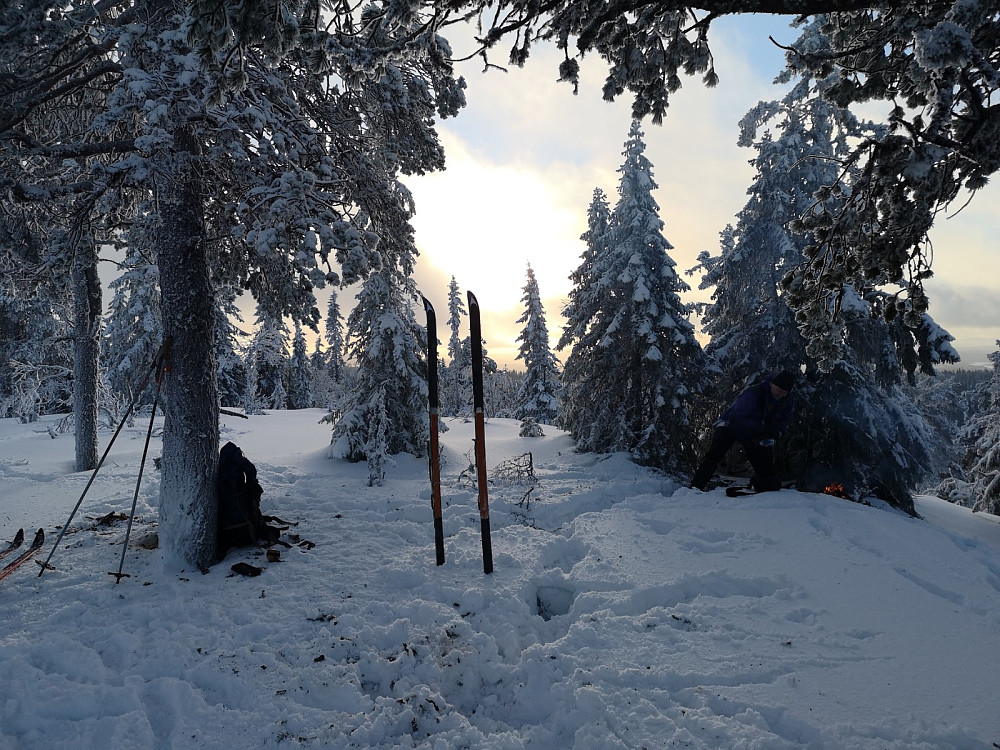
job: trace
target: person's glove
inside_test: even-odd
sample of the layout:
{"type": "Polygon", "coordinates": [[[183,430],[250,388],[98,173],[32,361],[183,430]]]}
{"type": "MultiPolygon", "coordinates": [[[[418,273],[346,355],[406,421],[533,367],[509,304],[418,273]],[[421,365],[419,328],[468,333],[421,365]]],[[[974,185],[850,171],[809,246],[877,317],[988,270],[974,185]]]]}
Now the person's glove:
{"type": "Polygon", "coordinates": [[[759,445],[762,447],[773,447],[775,444],[775,440],[772,438],[767,438],[760,441],[759,445]]]}

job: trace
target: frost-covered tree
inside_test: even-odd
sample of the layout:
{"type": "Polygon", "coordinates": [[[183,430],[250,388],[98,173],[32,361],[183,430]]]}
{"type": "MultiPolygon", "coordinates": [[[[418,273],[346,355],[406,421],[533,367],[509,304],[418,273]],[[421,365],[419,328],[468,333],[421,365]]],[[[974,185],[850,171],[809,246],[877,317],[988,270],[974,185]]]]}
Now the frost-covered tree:
{"type": "Polygon", "coordinates": [[[444,385],[441,391],[441,398],[444,414],[452,416],[466,416],[471,414],[472,403],[471,382],[471,352],[466,339],[461,334],[463,327],[463,317],[468,317],[463,296],[453,275],[449,283],[448,296],[448,308],[449,312],[448,325],[450,333],[447,350],[449,362],[443,373],[442,381],[444,385]]]}
{"type": "Polygon", "coordinates": [[[325,340],[327,345],[326,362],[329,375],[334,383],[341,384],[344,379],[344,352],[343,319],[340,309],[337,291],[333,289],[327,307],[327,313],[325,321],[325,340]]]}
{"type": "MultiPolygon", "coordinates": [[[[587,307],[594,317],[583,323],[574,320],[575,330],[584,332],[573,346],[592,347],[593,369],[571,371],[575,379],[565,397],[602,398],[596,410],[588,413],[573,402],[570,407],[590,423],[573,425],[573,435],[582,450],[628,450],[639,460],[673,470],[690,465],[696,449],[691,402],[707,385],[708,360],[695,337],[688,310],[678,295],[689,288],[676,272],[674,262],[667,252],[673,248],[662,233],[663,224],[652,192],[656,187],[639,122],[633,122],[624,148],[617,199],[606,233],[594,238],[593,259],[583,289],[593,285],[594,298],[587,307]]],[[[564,382],[570,383],[568,372],[564,371],[564,382]]]]}
{"type": "Polygon", "coordinates": [[[714,287],[713,302],[704,307],[705,331],[713,337],[706,350],[717,359],[723,372],[711,412],[717,416],[740,389],[766,374],[781,369],[806,372],[797,389],[798,415],[781,454],[786,473],[806,489],[821,489],[827,484],[840,482],[852,491],[872,493],[912,513],[909,493],[927,472],[937,468],[935,436],[901,386],[904,379],[912,381],[916,368],[932,374],[934,362],[957,360],[948,335],[924,315],[917,328],[906,325],[901,316],[886,316],[884,306],[895,304],[892,296],[872,286],[860,274],[844,296],[839,313],[846,334],[838,361],[827,361],[825,373],[794,320],[784,279],[802,260],[813,239],[798,217],[819,209],[816,196],[839,179],[839,161],[847,151],[847,138],[857,136],[860,126],[850,114],[803,95],[805,88],[799,85],[781,102],[761,102],[742,119],[741,145],[755,147],[757,173],[736,226],[723,231],[719,256],[702,253],[698,260],[705,273],[701,287],[714,287]]]}
{"type": "Polygon", "coordinates": [[[96,237],[88,222],[73,228],[68,238],[75,248],[71,273],[73,296],[73,410],[75,430],[76,471],[94,470],[98,464],[98,427],[101,326],[103,317],[101,283],[98,275],[96,237]]]}
{"type": "Polygon", "coordinates": [[[391,428],[385,402],[385,393],[384,388],[380,388],[375,395],[371,416],[373,421],[365,451],[367,456],[368,476],[368,486],[381,486],[384,480],[386,466],[394,464],[388,453],[388,432],[391,428]]]}
{"type": "MultiPolygon", "coordinates": [[[[155,356],[163,342],[163,336],[157,268],[154,261],[137,248],[128,247],[117,278],[109,284],[113,293],[108,309],[103,338],[103,359],[110,386],[121,397],[131,399],[135,389],[149,370],[155,356]]],[[[151,398],[152,390],[147,395],[151,398]]]]}
{"type": "Polygon", "coordinates": [[[330,455],[356,461],[373,458],[367,453],[374,444],[382,450],[383,443],[371,442],[384,413],[391,427],[385,438],[384,449],[390,456],[404,451],[422,456],[427,439],[427,404],[426,363],[423,358],[425,332],[412,313],[418,297],[412,277],[413,265],[417,253],[413,238],[409,194],[404,186],[398,185],[399,197],[395,212],[384,213],[385,225],[378,225],[381,265],[365,279],[356,297],[357,303],[348,318],[347,355],[358,364],[357,382],[343,400],[343,416],[335,427],[330,455]]]}
{"type": "Polygon", "coordinates": [[[237,406],[242,404],[246,387],[247,375],[246,363],[239,353],[241,341],[245,335],[239,326],[243,321],[241,312],[236,303],[238,295],[236,289],[230,285],[216,290],[215,335],[219,399],[221,406],[237,406]]]}
{"type": "Polygon", "coordinates": [[[258,379],[256,365],[252,357],[248,357],[245,368],[246,380],[244,384],[243,397],[243,407],[245,415],[263,415],[265,407],[258,388],[258,379]]]}
{"type": "Polygon", "coordinates": [[[737,225],[728,227],[721,233],[719,255],[701,252],[698,267],[704,271],[700,288],[713,288],[712,304],[703,306],[703,331],[711,338],[705,352],[717,361],[723,374],[715,390],[729,395],[755,377],[784,369],[797,370],[806,362],[805,341],[799,332],[781,279],[804,260],[803,252],[812,235],[795,231],[790,225],[815,204],[814,192],[837,180],[837,159],[846,149],[846,137],[857,131],[857,123],[846,113],[836,111],[823,101],[801,102],[801,92],[792,91],[784,101],[758,103],[741,121],[740,146],[754,148],[756,176],[747,191],[748,201],[737,216],[737,225]]]}
{"type": "Polygon", "coordinates": [[[970,447],[969,455],[966,459],[974,510],[1000,515],[1000,341],[997,341],[998,350],[989,355],[993,365],[992,377],[980,388],[979,409],[965,429],[963,437],[970,447]]]}
{"type": "MultiPolygon", "coordinates": [[[[559,364],[551,349],[545,313],[541,300],[539,288],[533,270],[529,263],[526,273],[526,281],[522,298],[525,308],[517,323],[524,325],[517,339],[520,343],[517,359],[523,360],[526,370],[526,375],[519,398],[517,418],[522,420],[522,428],[527,420],[535,424],[553,424],[558,414],[559,364]]],[[[539,430],[529,427],[528,431],[535,433],[539,430]]]]}
{"type": "Polygon", "coordinates": [[[516,419],[520,402],[520,398],[525,378],[525,373],[504,368],[484,373],[484,399],[487,418],[495,418],[516,419]]]}
{"type": "Polygon", "coordinates": [[[12,417],[24,422],[32,422],[45,413],[64,413],[71,408],[73,363],[70,343],[72,334],[72,303],[65,286],[54,283],[52,279],[31,273],[38,266],[41,248],[24,238],[25,242],[0,245],[0,357],[5,365],[0,368],[0,417],[12,417]]]}
{"type": "Polygon", "coordinates": [[[288,330],[283,320],[275,317],[265,308],[258,306],[255,316],[255,332],[247,352],[248,370],[255,374],[255,382],[250,386],[256,389],[252,397],[266,409],[283,409],[287,407],[286,398],[287,390],[284,384],[284,380],[287,368],[288,353],[287,348],[288,330]]]}
{"type": "Polygon", "coordinates": [[[563,388],[559,425],[573,435],[582,450],[592,450],[594,446],[606,444],[606,432],[610,427],[608,404],[601,394],[591,390],[587,375],[600,367],[603,360],[603,352],[599,346],[601,335],[599,326],[601,298],[598,293],[600,279],[593,273],[596,259],[610,252],[610,235],[611,209],[606,194],[600,188],[596,188],[588,210],[588,229],[580,238],[585,244],[580,264],[570,276],[573,285],[562,313],[566,321],[557,346],[559,350],[571,347],[564,366],[562,378],[563,388]]]}
{"type": "Polygon", "coordinates": [[[287,364],[287,406],[291,409],[303,409],[312,407],[312,391],[309,359],[307,354],[306,341],[300,325],[296,322],[292,345],[292,355],[287,364]]]}

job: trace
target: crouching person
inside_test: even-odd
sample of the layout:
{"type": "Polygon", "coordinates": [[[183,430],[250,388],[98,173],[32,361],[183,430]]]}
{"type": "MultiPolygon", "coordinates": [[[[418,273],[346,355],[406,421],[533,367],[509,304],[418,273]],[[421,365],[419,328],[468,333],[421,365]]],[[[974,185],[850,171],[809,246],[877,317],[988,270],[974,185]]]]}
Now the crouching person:
{"type": "Polygon", "coordinates": [[[793,416],[795,400],[791,393],[795,384],[795,375],[788,371],[783,371],[748,388],[738,397],[715,424],[715,430],[710,446],[692,479],[691,487],[704,491],[716,468],[736,442],[741,445],[753,469],[752,485],[756,491],[771,491],[781,488],[775,466],[774,453],[776,440],[785,432],[793,416]]]}

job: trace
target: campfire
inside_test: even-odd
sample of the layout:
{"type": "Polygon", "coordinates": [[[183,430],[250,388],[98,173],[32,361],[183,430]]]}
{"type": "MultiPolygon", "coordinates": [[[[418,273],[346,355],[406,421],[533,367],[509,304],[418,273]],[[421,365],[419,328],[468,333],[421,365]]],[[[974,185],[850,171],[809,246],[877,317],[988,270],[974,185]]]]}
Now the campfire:
{"type": "Polygon", "coordinates": [[[844,487],[842,483],[830,483],[823,489],[822,493],[845,499],[852,499],[849,494],[845,492],[844,487]]]}
{"type": "Polygon", "coordinates": [[[869,506],[872,504],[862,498],[857,498],[845,491],[843,484],[838,482],[834,482],[827,485],[823,490],[823,494],[827,494],[836,497],[848,500],[862,505],[869,506]]]}

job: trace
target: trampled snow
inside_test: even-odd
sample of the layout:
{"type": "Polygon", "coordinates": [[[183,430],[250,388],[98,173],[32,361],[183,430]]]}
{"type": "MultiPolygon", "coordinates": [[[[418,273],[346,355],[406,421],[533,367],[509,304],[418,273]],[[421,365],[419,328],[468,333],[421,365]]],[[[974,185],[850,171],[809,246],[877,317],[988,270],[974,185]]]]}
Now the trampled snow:
{"type": "MultiPolygon", "coordinates": [[[[543,438],[518,438],[518,422],[494,419],[487,424],[487,463],[492,471],[503,462],[531,451],[536,483],[498,482],[490,486],[495,573],[483,575],[476,491],[465,478],[473,425],[451,419],[443,436],[446,564],[436,567],[426,461],[398,455],[383,488],[366,487],[367,467],[323,458],[330,432],[317,409],[224,419],[223,439],[238,443],[260,472],[264,511],[294,522],[278,562],[267,562],[260,550],[234,550],[208,573],[164,571],[159,551],[131,545],[124,560],[129,578],[114,582],[127,521],[98,518],[130,511],[145,426],[125,429],[42,578],[34,562],[0,583],[0,749],[263,748],[687,748],[988,749],[1000,741],[996,637],[1000,627],[1000,522],[924,496],[916,502],[924,520],[827,496],[785,491],[738,499],[690,490],[619,455],[576,454],[569,439],[550,426],[543,438]],[[264,568],[259,578],[233,575],[229,567],[242,560],[264,568]]],[[[0,421],[0,538],[45,527],[45,557],[91,474],[73,472],[73,436],[50,437],[44,425],[0,421]]],[[[148,465],[130,541],[147,543],[155,529],[158,476],[148,465]]]]}

